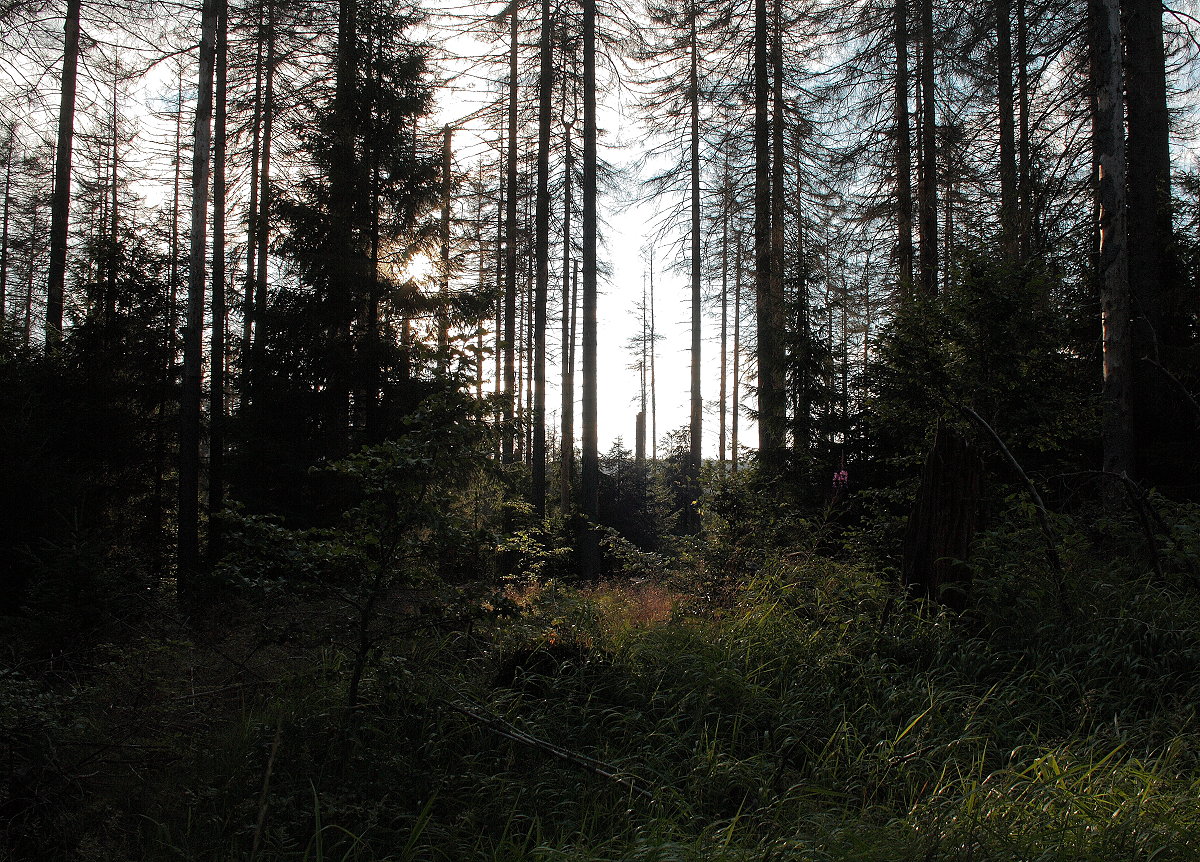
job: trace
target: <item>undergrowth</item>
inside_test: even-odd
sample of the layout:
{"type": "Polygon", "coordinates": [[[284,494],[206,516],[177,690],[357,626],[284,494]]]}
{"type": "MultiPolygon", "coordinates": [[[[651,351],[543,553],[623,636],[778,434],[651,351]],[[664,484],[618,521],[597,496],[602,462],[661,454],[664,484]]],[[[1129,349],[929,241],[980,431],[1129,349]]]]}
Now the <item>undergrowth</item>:
{"type": "Polygon", "coordinates": [[[958,616],[906,601],[870,568],[803,552],[780,556],[725,589],[721,603],[708,599],[707,586],[616,581],[583,589],[533,579],[509,590],[512,614],[386,642],[370,661],[357,708],[348,712],[344,695],[352,657],[338,645],[264,640],[261,608],[245,607],[209,642],[167,629],[107,650],[99,664],[46,690],[15,668],[0,678],[9,757],[26,765],[5,803],[11,858],[264,860],[1200,860],[1200,599],[1184,567],[1164,581],[1134,565],[1117,566],[1085,535],[1064,522],[1064,570],[1056,581],[1038,554],[1013,555],[1014,527],[982,537],[975,563],[976,605],[958,616]],[[1073,612],[1062,617],[1046,596],[1064,590],[1073,612]]]}

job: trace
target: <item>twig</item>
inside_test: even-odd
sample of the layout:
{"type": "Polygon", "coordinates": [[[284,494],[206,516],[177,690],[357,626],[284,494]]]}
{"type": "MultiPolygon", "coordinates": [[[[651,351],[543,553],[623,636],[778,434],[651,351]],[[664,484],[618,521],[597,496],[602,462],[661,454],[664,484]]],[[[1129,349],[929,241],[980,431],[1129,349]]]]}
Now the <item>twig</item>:
{"type": "Polygon", "coordinates": [[[501,736],[545,752],[582,768],[596,775],[623,784],[630,792],[640,795],[652,803],[656,801],[652,792],[633,776],[621,774],[617,767],[528,734],[498,716],[486,714],[481,707],[464,705],[446,697],[445,702],[451,709],[491,730],[501,736]]]}

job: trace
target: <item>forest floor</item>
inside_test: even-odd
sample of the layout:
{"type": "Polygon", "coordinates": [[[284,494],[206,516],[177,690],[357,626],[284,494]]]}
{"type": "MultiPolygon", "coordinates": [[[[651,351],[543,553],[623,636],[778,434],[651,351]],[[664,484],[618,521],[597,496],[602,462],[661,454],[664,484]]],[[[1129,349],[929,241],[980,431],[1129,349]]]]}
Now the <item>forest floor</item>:
{"type": "MultiPolygon", "coordinates": [[[[410,607],[372,647],[358,708],[345,708],[352,658],[327,614],[304,604],[238,602],[219,609],[202,633],[167,612],[129,625],[120,640],[59,661],[40,681],[18,667],[0,677],[11,775],[3,809],[8,859],[372,860],[1200,860],[1200,599],[1192,583],[1165,584],[1098,568],[1065,584],[1077,613],[1065,619],[1046,611],[1045,594],[1018,592],[998,569],[975,614],[960,616],[899,600],[876,571],[813,554],[773,562],[742,582],[714,584],[692,574],[620,580],[582,588],[531,579],[509,589],[507,612],[462,623],[444,610],[425,620],[410,607]]],[[[1082,551],[1070,565],[1101,565],[1082,551]]]]}

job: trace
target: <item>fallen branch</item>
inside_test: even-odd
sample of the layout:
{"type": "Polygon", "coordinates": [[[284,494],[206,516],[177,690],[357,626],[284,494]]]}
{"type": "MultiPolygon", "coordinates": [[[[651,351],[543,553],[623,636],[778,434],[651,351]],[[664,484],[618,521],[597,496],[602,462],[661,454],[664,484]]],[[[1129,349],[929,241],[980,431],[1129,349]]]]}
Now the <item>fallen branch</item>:
{"type": "Polygon", "coordinates": [[[1061,575],[1062,569],[1057,540],[1049,520],[1048,512],[1035,485],[992,426],[988,423],[972,408],[960,405],[958,409],[987,431],[1009,463],[1022,480],[1037,509],[1040,527],[1047,544],[1047,558],[1056,572],[1061,575]]]}
{"type": "Polygon", "coordinates": [[[482,706],[464,704],[447,697],[444,702],[453,710],[505,738],[542,751],[599,776],[623,785],[632,793],[643,797],[652,803],[656,801],[651,789],[634,776],[623,774],[614,766],[531,735],[521,730],[498,716],[488,714],[482,706]]]}

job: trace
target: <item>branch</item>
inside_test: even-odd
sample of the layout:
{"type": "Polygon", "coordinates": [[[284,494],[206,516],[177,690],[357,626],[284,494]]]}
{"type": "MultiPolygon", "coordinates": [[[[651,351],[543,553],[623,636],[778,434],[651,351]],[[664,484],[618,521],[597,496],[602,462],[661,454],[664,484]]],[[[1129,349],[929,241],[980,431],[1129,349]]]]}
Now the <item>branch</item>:
{"type": "Polygon", "coordinates": [[[1157,361],[1149,356],[1143,356],[1142,360],[1148,363],[1162,373],[1173,386],[1180,392],[1191,407],[1195,415],[1198,429],[1200,427],[1200,405],[1196,398],[1178,378],[1169,370],[1157,361]]]}
{"type": "Polygon", "coordinates": [[[1047,510],[1035,485],[992,426],[988,423],[972,408],[960,405],[959,410],[987,431],[1014,470],[1023,481],[1038,511],[1040,527],[1047,543],[1047,558],[1056,572],[1061,575],[1062,569],[1056,537],[1050,524],[1047,510]]]}

